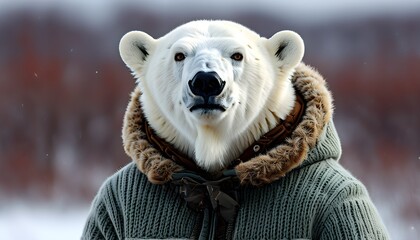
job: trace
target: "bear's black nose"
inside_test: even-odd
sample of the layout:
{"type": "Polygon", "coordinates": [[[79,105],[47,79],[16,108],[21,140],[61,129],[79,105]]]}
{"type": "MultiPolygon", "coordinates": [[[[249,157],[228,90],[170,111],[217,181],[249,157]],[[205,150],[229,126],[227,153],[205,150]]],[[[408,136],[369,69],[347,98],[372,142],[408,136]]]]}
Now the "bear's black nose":
{"type": "Polygon", "coordinates": [[[193,79],[188,82],[190,88],[193,94],[203,97],[206,103],[207,103],[209,97],[211,96],[215,96],[219,95],[222,91],[225,85],[225,82],[220,79],[219,75],[215,72],[207,72],[199,71],[193,78],[193,79]]]}

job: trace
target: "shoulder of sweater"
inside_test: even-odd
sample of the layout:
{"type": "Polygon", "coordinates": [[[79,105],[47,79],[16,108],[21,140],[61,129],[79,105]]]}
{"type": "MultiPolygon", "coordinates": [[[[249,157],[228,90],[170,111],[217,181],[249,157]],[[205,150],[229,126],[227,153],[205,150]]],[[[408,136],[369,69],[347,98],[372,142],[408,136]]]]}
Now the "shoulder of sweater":
{"type": "Polygon", "coordinates": [[[346,169],[338,162],[332,159],[330,160],[324,161],[333,172],[332,174],[336,175],[337,178],[340,178],[345,181],[343,183],[346,185],[351,185],[364,187],[363,183],[356,178],[350,171],[346,169]]]}
{"type": "MultiPolygon", "coordinates": [[[[340,237],[330,237],[326,239],[344,239],[343,234],[350,234],[348,237],[354,238],[357,234],[357,239],[388,239],[386,229],[383,224],[375,206],[369,195],[368,191],[361,181],[360,181],[347,170],[342,167],[339,163],[333,160],[327,160],[322,163],[330,169],[328,177],[331,177],[331,190],[323,200],[324,206],[320,212],[316,230],[326,229],[325,224],[332,224],[346,226],[347,230],[342,230],[340,237]],[[363,229],[358,228],[363,225],[363,229]]],[[[332,226],[326,228],[336,231],[332,226]]]]}
{"type": "Polygon", "coordinates": [[[371,201],[367,190],[363,183],[354,176],[346,169],[342,165],[336,161],[331,159],[332,160],[327,160],[323,162],[329,170],[328,176],[331,180],[331,184],[336,186],[332,189],[334,189],[334,193],[332,193],[330,199],[331,203],[336,202],[346,201],[350,199],[363,199],[371,201]]]}
{"type": "Polygon", "coordinates": [[[131,163],[125,166],[111,176],[106,179],[100,188],[92,203],[87,223],[84,230],[84,239],[95,239],[103,237],[107,239],[121,239],[123,235],[123,229],[122,224],[124,221],[124,217],[122,213],[125,209],[125,203],[129,198],[127,194],[131,194],[133,191],[127,189],[135,189],[128,186],[134,183],[136,178],[139,179],[143,178],[147,180],[137,169],[135,164],[131,163]],[[102,237],[98,236],[95,237],[95,234],[101,234],[102,237]]]}
{"type": "Polygon", "coordinates": [[[134,189],[129,186],[135,184],[135,182],[148,182],[147,177],[138,170],[135,163],[131,162],[123,167],[105,180],[99,190],[96,198],[104,198],[108,199],[111,195],[115,198],[123,196],[120,194],[128,189],[134,189]]]}
{"type": "Polygon", "coordinates": [[[371,201],[369,197],[368,192],[362,182],[352,175],[349,171],[344,168],[334,159],[325,159],[327,160],[317,162],[297,170],[291,180],[300,182],[300,184],[308,193],[312,194],[316,193],[320,196],[325,207],[325,211],[332,206],[349,200],[364,201],[371,201]]]}
{"type": "Polygon", "coordinates": [[[315,189],[322,188],[322,192],[329,193],[325,196],[329,196],[330,201],[339,195],[343,191],[348,191],[345,189],[352,189],[351,192],[359,194],[367,194],[367,190],[363,184],[347,170],[340,165],[340,163],[333,159],[326,159],[301,168],[296,170],[292,172],[294,180],[291,181],[305,181],[305,183],[311,183],[316,185],[314,191],[318,191],[315,189]]]}

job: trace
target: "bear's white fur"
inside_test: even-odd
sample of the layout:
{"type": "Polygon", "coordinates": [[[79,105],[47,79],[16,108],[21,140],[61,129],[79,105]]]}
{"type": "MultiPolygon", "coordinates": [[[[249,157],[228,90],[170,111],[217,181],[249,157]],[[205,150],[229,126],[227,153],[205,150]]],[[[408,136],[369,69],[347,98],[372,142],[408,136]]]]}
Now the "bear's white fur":
{"type": "Polygon", "coordinates": [[[180,26],[159,39],[155,39],[143,32],[133,31],[126,34],[121,40],[119,49],[123,60],[135,76],[142,94],[140,98],[145,116],[158,135],[195,160],[198,165],[209,172],[219,171],[242,153],[248,146],[278,124],[279,120],[285,118],[294,106],[295,93],[290,80],[296,66],[301,62],[304,52],[304,43],[299,35],[291,31],[280,31],[267,40],[242,25],[227,21],[211,21],[203,20],[190,22],[180,26]],[[209,72],[216,72],[225,85],[222,92],[213,98],[213,102],[219,105],[220,109],[198,109],[191,111],[192,107],[202,100],[191,91],[188,83],[198,71],[209,72]],[[235,59],[234,54],[244,57],[235,59]],[[177,53],[181,58],[176,59],[177,53]]]}

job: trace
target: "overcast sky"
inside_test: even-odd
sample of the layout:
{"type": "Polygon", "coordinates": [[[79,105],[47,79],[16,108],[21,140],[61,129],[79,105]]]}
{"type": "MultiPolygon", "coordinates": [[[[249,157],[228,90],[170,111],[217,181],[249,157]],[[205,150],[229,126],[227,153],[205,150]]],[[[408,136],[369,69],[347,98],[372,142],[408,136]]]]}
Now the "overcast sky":
{"type": "Polygon", "coordinates": [[[154,0],[150,1],[140,0],[0,0],[0,14],[22,8],[32,9],[36,11],[43,11],[57,8],[71,13],[73,12],[78,13],[91,20],[100,21],[105,18],[109,18],[118,6],[127,5],[140,8],[144,8],[166,12],[204,11],[227,12],[231,11],[251,9],[264,11],[268,13],[291,17],[299,20],[316,21],[329,19],[337,17],[356,17],[366,15],[378,14],[399,15],[420,12],[420,0],[316,0],[277,1],[275,0],[213,0],[209,1],[187,0],[154,0]]]}

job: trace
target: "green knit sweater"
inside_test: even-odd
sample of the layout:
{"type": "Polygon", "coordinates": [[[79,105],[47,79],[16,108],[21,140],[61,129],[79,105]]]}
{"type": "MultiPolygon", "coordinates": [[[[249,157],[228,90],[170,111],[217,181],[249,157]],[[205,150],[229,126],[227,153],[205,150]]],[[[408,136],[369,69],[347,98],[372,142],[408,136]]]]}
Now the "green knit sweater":
{"type": "MultiPolygon", "coordinates": [[[[296,151],[308,151],[297,155],[302,156],[297,166],[291,167],[280,177],[259,187],[252,186],[252,184],[242,184],[237,191],[239,206],[229,236],[234,239],[379,239],[389,239],[388,234],[371,200],[365,187],[338,163],[341,152],[341,146],[332,120],[327,118],[327,122],[320,125],[322,130],[313,132],[317,142],[308,150],[306,144],[297,144],[296,151]]],[[[135,103],[139,97],[133,95],[131,104],[127,110],[124,129],[128,131],[122,136],[132,136],[135,142],[125,139],[126,150],[135,162],[129,164],[109,178],[103,185],[94,200],[81,239],[211,239],[213,212],[209,207],[202,211],[196,211],[188,207],[184,200],[179,195],[179,187],[173,187],[169,177],[165,184],[155,184],[151,183],[153,177],[148,170],[140,166],[152,153],[161,154],[155,149],[142,140],[145,134],[133,135],[130,131],[139,131],[139,118],[131,116],[133,109],[139,109],[135,103]],[[134,151],[140,144],[147,144],[141,147],[141,152],[134,151]],[[150,148],[154,149],[146,155],[141,155],[150,148]]],[[[295,75],[294,84],[302,79],[311,79],[309,83],[320,77],[302,65],[295,75]]],[[[315,96],[302,93],[308,101],[306,115],[311,114],[311,99],[315,96]]],[[[308,141],[293,134],[284,144],[296,141],[308,141]]],[[[240,179],[241,168],[236,166],[236,171],[240,179]]],[[[282,153],[280,144],[275,152],[282,153]]],[[[297,153],[289,151],[291,157],[297,153]]],[[[309,118],[311,123],[317,118],[309,118]]],[[[315,98],[317,105],[321,102],[315,98]]],[[[160,158],[165,161],[163,154],[160,158]]]]}
{"type": "MultiPolygon", "coordinates": [[[[364,186],[347,171],[341,167],[336,160],[340,154],[339,143],[332,124],[327,129],[326,136],[310,154],[304,165],[292,171],[284,178],[261,188],[241,188],[239,196],[240,206],[233,234],[233,239],[388,239],[386,231],[374,207],[364,186]]],[[[91,211],[83,233],[83,239],[189,239],[192,234],[196,221],[204,221],[200,238],[207,239],[208,217],[201,220],[198,213],[189,209],[183,201],[173,189],[166,185],[155,185],[149,182],[145,175],[138,170],[134,163],[130,163],[106,181],[93,202],[91,211]]]]}

